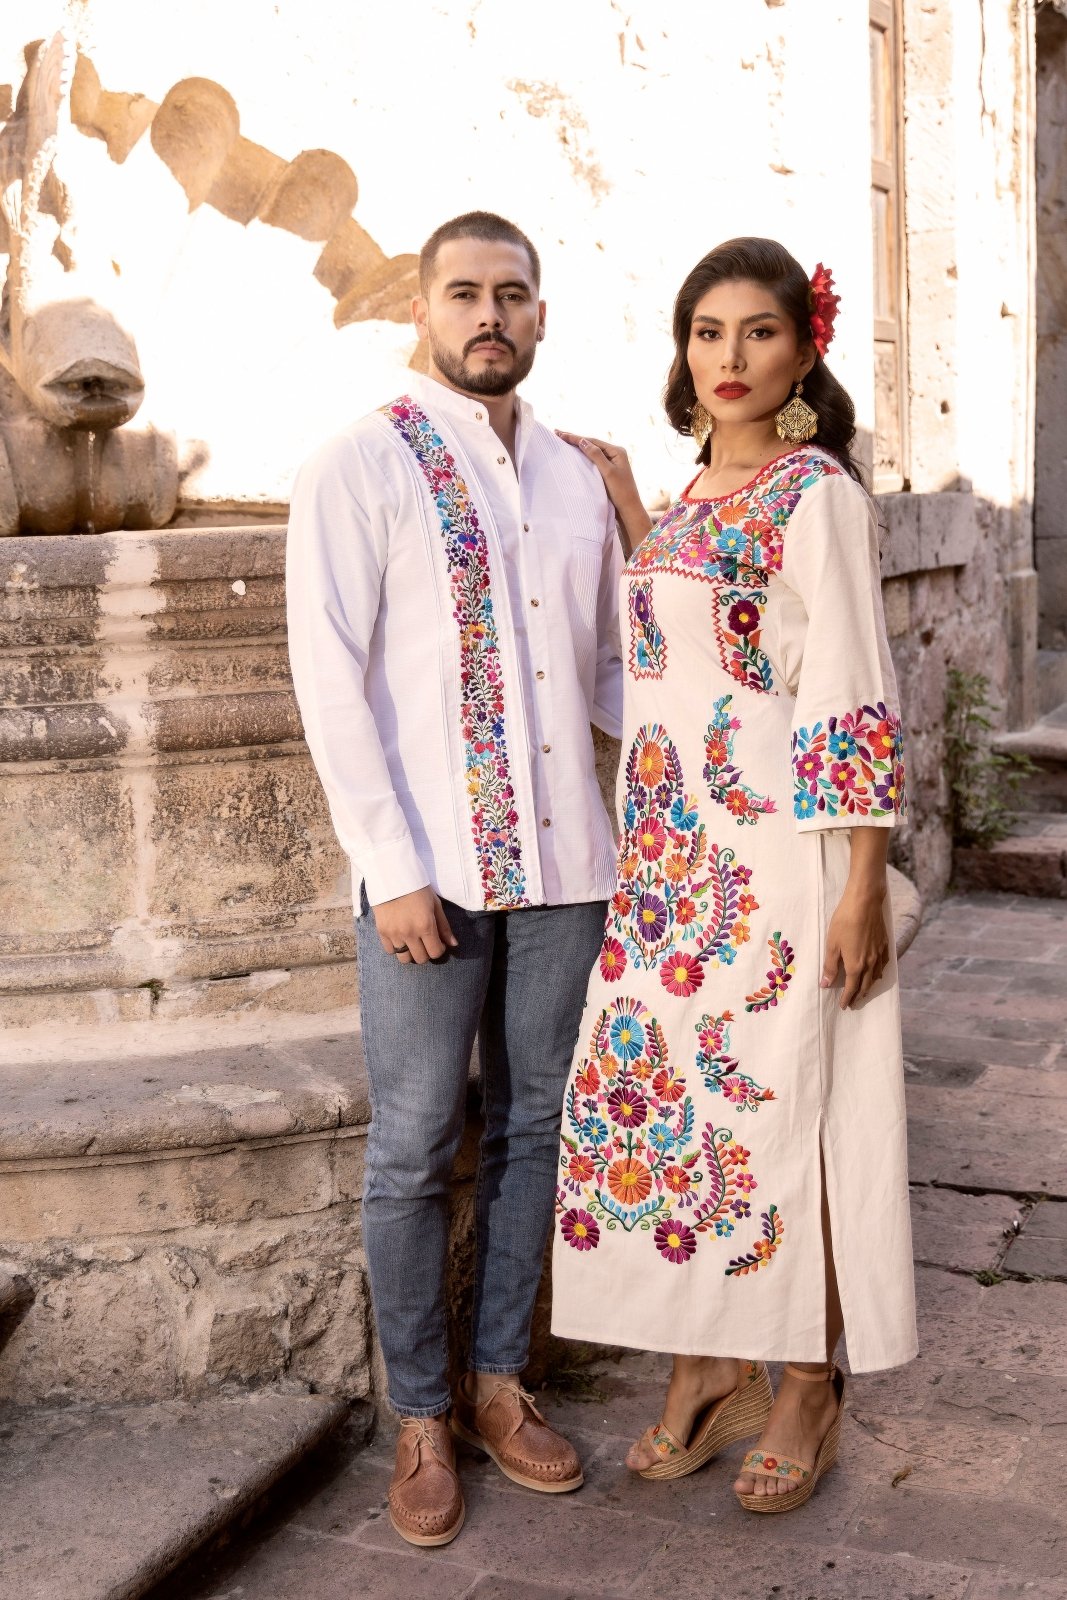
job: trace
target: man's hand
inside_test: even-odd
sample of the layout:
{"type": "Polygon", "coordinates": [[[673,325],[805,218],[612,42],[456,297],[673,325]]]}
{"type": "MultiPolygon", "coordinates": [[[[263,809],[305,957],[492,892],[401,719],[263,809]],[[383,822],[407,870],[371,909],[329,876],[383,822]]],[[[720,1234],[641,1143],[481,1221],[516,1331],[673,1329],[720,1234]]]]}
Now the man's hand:
{"type": "Polygon", "coordinates": [[[372,907],[376,928],[384,950],[403,963],[413,962],[421,964],[438,959],[459,945],[446,918],[440,898],[429,886],[378,904],[372,907]]]}

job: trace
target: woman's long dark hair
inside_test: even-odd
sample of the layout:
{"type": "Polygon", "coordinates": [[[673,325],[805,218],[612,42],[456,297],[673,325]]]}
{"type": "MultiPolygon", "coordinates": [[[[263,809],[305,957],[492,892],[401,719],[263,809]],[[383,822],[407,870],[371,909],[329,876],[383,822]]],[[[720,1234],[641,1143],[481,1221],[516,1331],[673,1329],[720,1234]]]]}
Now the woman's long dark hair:
{"type": "MultiPolygon", "coordinates": [[[[765,238],[745,237],[723,242],[707,254],[689,273],[677,294],[673,319],[675,353],[663,397],[668,420],[681,435],[692,435],[690,414],[697,398],[687,356],[694,309],[708,291],[721,282],[750,281],[766,285],[786,314],[792,317],[801,346],[811,341],[809,278],[795,258],[781,244],[765,238]]],[[[811,443],[831,454],[857,482],[863,483],[862,472],[851,451],[855,435],[855,410],[851,398],[826,365],[819,354],[804,381],[803,399],[818,413],[818,429],[811,443]]],[[[710,462],[710,437],[696,459],[705,466],[710,462]]]]}

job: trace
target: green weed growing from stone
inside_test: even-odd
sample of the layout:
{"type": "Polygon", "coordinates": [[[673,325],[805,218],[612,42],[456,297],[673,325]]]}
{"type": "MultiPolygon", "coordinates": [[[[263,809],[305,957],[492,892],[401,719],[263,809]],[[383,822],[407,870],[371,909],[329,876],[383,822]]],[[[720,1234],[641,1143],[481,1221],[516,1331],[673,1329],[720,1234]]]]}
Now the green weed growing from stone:
{"type": "Polygon", "coordinates": [[[989,701],[989,679],[981,673],[970,674],[950,667],[947,680],[945,749],[946,771],[950,791],[952,835],[956,845],[987,847],[1010,834],[1016,813],[1015,798],[1020,783],[1035,767],[1027,755],[995,752],[992,745],[994,705],[989,701]]]}

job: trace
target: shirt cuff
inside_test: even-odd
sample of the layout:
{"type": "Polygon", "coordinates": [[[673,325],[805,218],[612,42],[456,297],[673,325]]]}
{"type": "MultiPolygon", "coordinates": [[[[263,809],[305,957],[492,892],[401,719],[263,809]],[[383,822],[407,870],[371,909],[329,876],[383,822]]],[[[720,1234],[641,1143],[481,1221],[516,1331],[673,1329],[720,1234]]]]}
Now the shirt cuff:
{"type": "Polygon", "coordinates": [[[426,868],[419,857],[409,836],[375,848],[370,856],[362,862],[352,859],[354,887],[362,879],[365,886],[368,902],[372,906],[428,886],[430,881],[426,868]]]}

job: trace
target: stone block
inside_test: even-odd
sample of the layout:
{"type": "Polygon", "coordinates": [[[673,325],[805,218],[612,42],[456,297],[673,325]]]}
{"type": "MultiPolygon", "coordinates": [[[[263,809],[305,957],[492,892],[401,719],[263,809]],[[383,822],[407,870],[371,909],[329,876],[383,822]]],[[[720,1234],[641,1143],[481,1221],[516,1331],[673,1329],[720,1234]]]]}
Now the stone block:
{"type": "Polygon", "coordinates": [[[862,1510],[848,1536],[850,1542],[872,1552],[907,1552],[920,1560],[952,1563],[970,1569],[977,1563],[1012,1568],[1036,1579],[1058,1578],[1062,1573],[1065,1521],[1046,1506],[1030,1507],[998,1497],[936,1492],[912,1487],[910,1478],[896,1489],[872,1486],[862,1510]]]}
{"type": "MultiPolygon", "coordinates": [[[[447,1547],[446,1566],[459,1561],[475,1571],[492,1570],[507,1580],[527,1581],[533,1560],[540,1579],[547,1585],[566,1586],[577,1572],[594,1575],[593,1592],[630,1587],[635,1576],[664,1545],[664,1524],[627,1518],[621,1525],[617,1513],[592,1506],[580,1519],[560,1516],[560,1506],[547,1503],[558,1497],[531,1494],[519,1496],[474,1482],[465,1488],[467,1519],[461,1540],[447,1547]],[[501,1519],[507,1517],[507,1538],[501,1538],[501,1519]]],[[[397,1550],[402,1544],[385,1518],[369,1518],[356,1537],[359,1548],[397,1550]]],[[[706,1600],[706,1573],[701,1572],[702,1600],[706,1600]]],[[[657,1569],[657,1583],[662,1586],[663,1576],[657,1569]]],[[[671,1584],[666,1592],[679,1593],[671,1584]]]]}
{"type": "Polygon", "coordinates": [[[1047,1123],[1035,1125],[1032,1104],[1006,1104],[998,1097],[971,1091],[962,1105],[960,1091],[915,1084],[908,1089],[909,1131],[909,1162],[913,1180],[1020,1194],[1059,1192],[1062,1185],[1062,1133],[1047,1123]]]}
{"type": "Polygon", "coordinates": [[[916,1260],[954,1270],[971,1271],[993,1268],[1005,1246],[1005,1232],[1017,1210],[1016,1203],[1007,1197],[967,1195],[952,1191],[913,1186],[911,1196],[913,1247],[916,1260]]]}
{"type": "Polygon", "coordinates": [[[462,1543],[448,1547],[443,1559],[428,1560],[404,1544],[395,1533],[389,1546],[375,1549],[284,1528],[255,1551],[241,1569],[240,1586],[248,1596],[260,1600],[287,1600],[298,1595],[304,1600],[333,1600],[334,1595],[373,1596],[375,1600],[458,1600],[469,1593],[477,1574],[477,1566],[464,1563],[462,1543]]]}
{"type": "Polygon", "coordinates": [[[276,916],[313,902],[328,902],[336,891],[339,861],[320,786],[308,758],[287,753],[266,761],[231,761],[158,768],[155,776],[153,913],[163,921],[193,922],[222,915],[234,896],[256,895],[263,917],[276,916]],[[187,869],[191,858],[200,864],[196,874],[187,869]]]}
{"type": "Polygon", "coordinates": [[[1030,1234],[1028,1226],[1024,1226],[1022,1234],[1013,1240],[1004,1259],[1003,1268],[1006,1273],[1036,1278],[1067,1281],[1067,1238],[1050,1238],[1030,1234]]]}
{"type": "MultiPolygon", "coordinates": [[[[126,775],[120,770],[79,772],[76,785],[66,774],[37,770],[5,773],[0,792],[0,894],[5,910],[0,938],[0,956],[24,956],[66,948],[72,935],[84,946],[107,941],[113,928],[131,915],[135,906],[137,874],[133,791],[126,775]],[[26,875],[32,865],[33,885],[29,893],[26,875]],[[90,859],[86,859],[86,840],[94,841],[90,859]]],[[[0,972],[4,990],[13,988],[18,980],[16,966],[7,962],[0,972]]]]}
{"type": "Polygon", "coordinates": [[[122,1270],[99,1271],[73,1264],[60,1275],[36,1282],[39,1275],[31,1269],[26,1273],[37,1289],[34,1302],[0,1354],[0,1397],[23,1405],[92,1397],[100,1401],[153,1399],[175,1393],[178,1371],[176,1297],[162,1275],[148,1263],[137,1261],[122,1270]]]}
{"type": "Polygon", "coordinates": [[[195,1403],[172,1400],[142,1407],[68,1408],[54,1411],[9,1407],[0,1410],[0,1484],[5,1520],[2,1580],[5,1593],[29,1600],[105,1600],[144,1594],[197,1549],[255,1504],[278,1478],[293,1467],[343,1420],[348,1407],[320,1396],[257,1394],[195,1403]]]}
{"type": "Polygon", "coordinates": [[[260,1383],[282,1376],[286,1360],[286,1341],[283,1309],[252,1303],[214,1310],[211,1322],[206,1367],[207,1375],[221,1381],[260,1383]]]}
{"type": "Polygon", "coordinates": [[[287,1274],[289,1318],[289,1376],[308,1383],[317,1391],[348,1398],[361,1398],[369,1395],[371,1384],[369,1353],[371,1318],[369,1286],[362,1269],[312,1268],[298,1266],[287,1274]]]}

